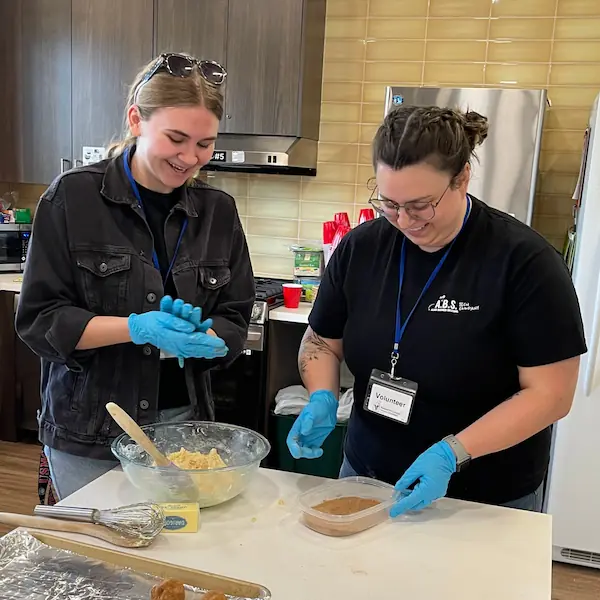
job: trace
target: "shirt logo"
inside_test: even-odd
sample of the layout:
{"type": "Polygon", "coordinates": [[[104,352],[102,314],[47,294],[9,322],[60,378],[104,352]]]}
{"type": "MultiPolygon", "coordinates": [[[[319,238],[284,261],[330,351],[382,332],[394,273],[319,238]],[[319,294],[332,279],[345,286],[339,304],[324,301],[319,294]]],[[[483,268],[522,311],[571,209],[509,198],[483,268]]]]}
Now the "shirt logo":
{"type": "Polygon", "coordinates": [[[452,299],[448,299],[445,295],[441,295],[436,302],[429,305],[427,310],[430,312],[438,312],[458,314],[460,312],[466,312],[479,311],[480,307],[479,305],[472,306],[469,302],[459,301],[452,299]]]}

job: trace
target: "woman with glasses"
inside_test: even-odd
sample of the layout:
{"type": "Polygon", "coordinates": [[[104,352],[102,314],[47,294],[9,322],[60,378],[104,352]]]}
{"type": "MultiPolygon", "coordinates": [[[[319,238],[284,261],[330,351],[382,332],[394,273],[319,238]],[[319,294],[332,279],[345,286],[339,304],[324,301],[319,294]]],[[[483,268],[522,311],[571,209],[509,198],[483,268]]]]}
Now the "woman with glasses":
{"type": "Polygon", "coordinates": [[[487,138],[488,120],[475,112],[402,105],[388,114],[373,140],[373,159],[377,188],[370,202],[382,217],[362,224],[345,237],[328,264],[299,353],[299,369],[311,397],[289,433],[288,446],[294,458],[316,458],[322,455],[322,443],[335,426],[340,363],[344,358],[355,378],[353,411],[348,427],[341,476],[363,475],[394,483],[399,493],[390,515],[423,508],[447,494],[456,498],[540,511],[542,506],[542,487],[549,463],[550,426],[569,412],[577,380],[580,356],[586,349],[579,306],[567,268],[556,250],[528,226],[467,193],[474,149],[487,138]]]}
{"type": "Polygon", "coordinates": [[[222,85],[227,74],[219,64],[176,54],[165,54],[153,61],[134,79],[126,104],[126,137],[112,147],[106,160],[67,172],[56,179],[42,197],[38,206],[16,321],[18,334],[42,360],[42,405],[39,417],[40,432],[56,493],[62,499],[115,466],[109,444],[120,431],[104,407],[109,402],[116,402],[140,424],[169,420],[214,419],[208,370],[234,360],[243,349],[255,293],[253,275],[245,238],[233,197],[195,179],[198,170],[210,161],[223,111],[222,85]]]}

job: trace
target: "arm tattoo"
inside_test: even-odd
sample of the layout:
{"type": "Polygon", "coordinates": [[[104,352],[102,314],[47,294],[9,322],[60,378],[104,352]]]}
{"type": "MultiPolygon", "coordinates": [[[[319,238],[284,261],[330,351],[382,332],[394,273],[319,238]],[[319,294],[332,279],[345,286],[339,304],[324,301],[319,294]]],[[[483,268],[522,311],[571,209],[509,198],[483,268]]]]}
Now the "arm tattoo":
{"type": "Polygon", "coordinates": [[[312,331],[303,338],[301,343],[298,364],[300,372],[303,375],[306,371],[311,361],[316,360],[325,355],[329,354],[337,359],[335,352],[330,348],[326,341],[313,331],[312,331]]]}

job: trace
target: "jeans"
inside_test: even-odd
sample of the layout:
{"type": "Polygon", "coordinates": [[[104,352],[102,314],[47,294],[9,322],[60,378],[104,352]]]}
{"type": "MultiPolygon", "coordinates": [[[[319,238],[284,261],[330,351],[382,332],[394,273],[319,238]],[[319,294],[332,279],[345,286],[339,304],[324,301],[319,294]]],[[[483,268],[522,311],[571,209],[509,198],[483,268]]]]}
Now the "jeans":
{"type": "MultiPolygon", "coordinates": [[[[505,503],[500,504],[500,506],[536,512],[542,512],[543,498],[543,483],[537,490],[521,498],[505,503]]],[[[339,478],[356,476],[359,474],[354,469],[346,457],[345,456],[341,467],[339,477],[339,478]]]]}
{"type": "MultiPolygon", "coordinates": [[[[48,461],[53,487],[58,500],[62,500],[119,465],[119,461],[93,459],[77,456],[45,446],[44,451],[48,461]]],[[[173,422],[189,420],[192,416],[192,410],[190,406],[159,411],[159,422],[173,422]]]]}

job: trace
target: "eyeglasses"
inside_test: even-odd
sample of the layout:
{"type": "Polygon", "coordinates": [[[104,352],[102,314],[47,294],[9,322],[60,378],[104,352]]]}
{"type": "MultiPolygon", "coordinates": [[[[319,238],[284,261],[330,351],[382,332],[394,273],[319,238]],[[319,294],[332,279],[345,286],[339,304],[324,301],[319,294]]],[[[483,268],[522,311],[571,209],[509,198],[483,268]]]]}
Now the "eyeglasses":
{"type": "Polygon", "coordinates": [[[378,190],[374,180],[369,180],[367,187],[372,191],[368,202],[378,214],[392,220],[398,220],[400,209],[404,209],[407,215],[416,220],[429,221],[433,219],[435,215],[435,210],[442,200],[450,187],[449,183],[439,199],[432,201],[413,201],[403,204],[399,204],[390,200],[381,199],[377,198],[378,190]]]}
{"type": "Polygon", "coordinates": [[[200,60],[186,55],[174,53],[162,53],[153,66],[143,78],[136,90],[134,96],[136,97],[142,87],[159,71],[164,70],[173,76],[183,78],[190,77],[193,71],[194,67],[197,67],[201,76],[209,83],[216,86],[222,85],[225,81],[227,74],[225,68],[215,61],[207,60],[200,60]]]}

